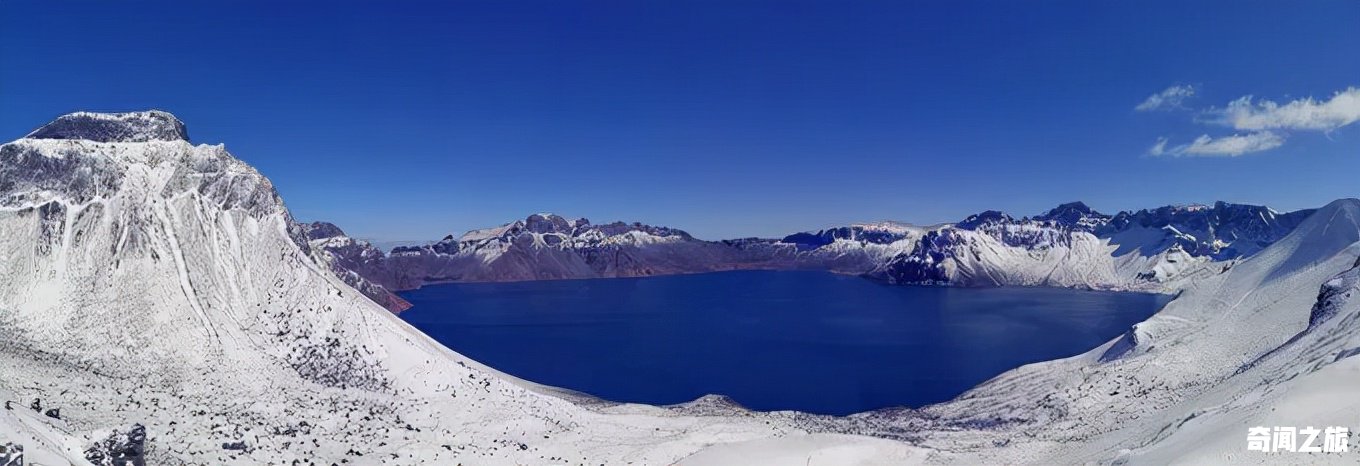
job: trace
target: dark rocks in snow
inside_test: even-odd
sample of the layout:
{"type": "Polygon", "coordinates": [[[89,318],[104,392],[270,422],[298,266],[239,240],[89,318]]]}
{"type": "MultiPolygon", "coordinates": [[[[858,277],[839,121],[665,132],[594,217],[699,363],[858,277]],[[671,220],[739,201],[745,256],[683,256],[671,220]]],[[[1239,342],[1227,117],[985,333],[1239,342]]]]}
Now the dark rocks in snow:
{"type": "MultiPolygon", "coordinates": [[[[972,215],[955,224],[928,228],[920,238],[890,255],[872,256],[851,247],[826,247],[845,240],[862,246],[889,245],[922,233],[910,229],[857,225],[791,234],[780,239],[696,240],[682,230],[623,222],[600,225],[550,214],[537,214],[496,228],[473,231],[461,237],[450,235],[431,245],[395,248],[387,256],[365,244],[338,242],[328,247],[337,260],[337,272],[349,282],[363,280],[390,290],[414,289],[429,283],[468,281],[503,281],[644,276],[745,269],[811,269],[863,274],[892,283],[979,286],[996,286],[989,277],[966,277],[953,284],[950,263],[976,261],[980,238],[970,231],[997,239],[1007,247],[1037,253],[1070,246],[1083,235],[1093,235],[1116,246],[1113,257],[1134,253],[1147,257],[1165,253],[1173,264],[1180,253],[1221,261],[1249,256],[1291,232],[1312,210],[1278,213],[1264,207],[1219,202],[1211,206],[1172,206],[1106,215],[1081,202],[1068,202],[1033,217],[1016,217],[994,210],[972,215]],[[619,236],[635,232],[666,239],[635,241],[619,236]]],[[[316,238],[340,233],[332,224],[313,224],[316,238]]],[[[1155,272],[1141,271],[1136,281],[1157,281],[1155,272]]],[[[375,294],[351,283],[370,297],[375,294]]],[[[992,264],[1000,268],[1015,264],[992,264]]]]}
{"type": "Polygon", "coordinates": [[[98,441],[84,451],[84,455],[86,460],[98,466],[146,466],[145,444],[146,436],[145,427],[140,424],[134,424],[130,430],[125,433],[115,430],[107,437],[101,441],[98,441]]]}
{"type": "Polygon", "coordinates": [[[994,210],[989,210],[978,214],[971,215],[954,225],[958,228],[966,230],[976,230],[984,225],[1015,222],[1012,217],[1002,212],[994,210]]]}
{"type": "Polygon", "coordinates": [[[10,442],[6,442],[0,445],[0,465],[8,466],[12,465],[17,466],[22,466],[25,464],[24,455],[24,446],[20,444],[10,442]]]}
{"type": "Polygon", "coordinates": [[[393,274],[385,270],[388,266],[384,253],[366,241],[350,239],[339,227],[327,222],[314,222],[306,224],[297,224],[297,227],[307,240],[315,243],[306,245],[329,257],[329,266],[333,274],[368,298],[381,305],[395,314],[410,308],[410,304],[381,283],[374,281],[379,277],[386,277],[393,274]]]}
{"type": "Polygon", "coordinates": [[[784,237],[780,242],[797,245],[801,249],[813,249],[833,243],[837,240],[849,240],[862,241],[874,244],[889,244],[902,239],[906,236],[900,232],[869,228],[862,225],[849,226],[820,230],[816,232],[807,232],[797,233],[784,237]]]}
{"type": "Polygon", "coordinates": [[[1051,222],[1056,225],[1079,230],[1090,231],[1108,222],[1111,216],[1096,211],[1082,202],[1078,201],[1063,204],[1043,214],[1035,216],[1035,220],[1051,222]]]}
{"type": "Polygon", "coordinates": [[[1211,206],[1196,205],[1186,206],[1167,206],[1151,209],[1121,212],[1115,215],[1104,225],[1093,231],[1100,237],[1118,237],[1121,233],[1136,229],[1161,230],[1165,236],[1165,241],[1143,244],[1139,252],[1145,255],[1155,254],[1175,246],[1194,256],[1209,256],[1216,260],[1229,260],[1253,254],[1287,235],[1317,209],[1307,209],[1284,213],[1278,213],[1265,206],[1226,203],[1221,201],[1211,206]]]}
{"type": "Polygon", "coordinates": [[[319,221],[300,225],[309,240],[314,240],[345,236],[345,232],[332,223],[319,221]]]}

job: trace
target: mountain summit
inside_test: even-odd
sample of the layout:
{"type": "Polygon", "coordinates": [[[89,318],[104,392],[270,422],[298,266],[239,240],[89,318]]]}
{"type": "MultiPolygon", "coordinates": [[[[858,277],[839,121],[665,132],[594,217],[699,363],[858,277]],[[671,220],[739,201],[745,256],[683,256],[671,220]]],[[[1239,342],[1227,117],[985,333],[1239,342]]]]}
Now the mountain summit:
{"type": "Polygon", "coordinates": [[[64,115],[25,136],[31,139],[54,139],[85,140],[102,142],[189,141],[187,130],[183,122],[170,113],[156,110],[121,113],[102,113],[78,112],[64,115]]]}

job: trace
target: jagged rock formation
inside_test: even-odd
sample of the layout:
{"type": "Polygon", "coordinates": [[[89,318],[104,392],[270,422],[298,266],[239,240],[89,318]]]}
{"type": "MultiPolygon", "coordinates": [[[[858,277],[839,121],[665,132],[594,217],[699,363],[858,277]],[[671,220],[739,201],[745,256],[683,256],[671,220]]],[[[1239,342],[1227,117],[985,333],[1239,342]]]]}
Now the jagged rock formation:
{"type": "Polygon", "coordinates": [[[867,275],[893,283],[974,286],[1049,286],[1170,292],[1196,278],[1216,274],[1230,266],[1232,262],[1255,253],[1291,232],[1312,210],[1281,214],[1265,207],[1218,203],[1213,206],[1164,207],[1108,216],[1095,211],[1081,203],[1069,203],[1032,218],[1016,218],[994,210],[971,216],[956,224],[929,231],[912,250],[890,258],[867,275]]]}
{"type": "Polygon", "coordinates": [[[923,227],[891,222],[860,224],[789,235],[781,239],[750,238],[712,242],[699,240],[677,229],[636,224],[593,225],[583,219],[570,220],[553,214],[538,214],[499,227],[473,231],[425,246],[395,248],[388,257],[363,248],[330,248],[352,273],[391,289],[404,290],[430,283],[458,281],[505,281],[623,277],[745,269],[809,269],[861,275],[891,283],[981,287],[1014,285],[1173,292],[1192,280],[1217,273],[1288,234],[1312,210],[1278,213],[1266,207],[1219,203],[1212,206],[1167,207],[1106,215],[1073,201],[1031,218],[1015,218],[1000,211],[986,211],[953,224],[923,227]]]}
{"type": "Polygon", "coordinates": [[[391,271],[386,269],[389,265],[386,261],[383,252],[367,242],[349,237],[337,226],[324,222],[315,222],[300,225],[314,252],[320,255],[318,260],[329,264],[331,269],[340,279],[366,296],[394,313],[398,313],[411,307],[410,303],[395,294],[387,288],[360,275],[358,271],[375,276],[383,277],[392,275],[391,271]]]}
{"type": "Polygon", "coordinates": [[[525,219],[493,228],[471,231],[457,238],[450,236],[428,246],[395,248],[387,258],[386,271],[363,270],[361,274],[399,289],[414,288],[426,283],[453,281],[504,281],[643,276],[727,270],[749,266],[738,250],[720,243],[697,240],[684,231],[635,223],[592,224],[586,219],[568,219],[554,214],[534,214],[525,219]]]}

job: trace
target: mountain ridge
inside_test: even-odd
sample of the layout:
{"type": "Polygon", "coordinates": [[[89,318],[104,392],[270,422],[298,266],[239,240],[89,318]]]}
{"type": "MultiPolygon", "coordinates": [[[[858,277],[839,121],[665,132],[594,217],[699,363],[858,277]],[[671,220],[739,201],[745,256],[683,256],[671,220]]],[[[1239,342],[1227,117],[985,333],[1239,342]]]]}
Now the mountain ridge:
{"type": "Polygon", "coordinates": [[[821,270],[859,275],[894,284],[966,286],[1049,286],[1172,293],[1180,288],[1188,275],[1214,273],[1278,240],[1313,211],[1308,209],[1283,214],[1263,206],[1217,202],[1211,206],[1166,206],[1106,215],[1076,200],[1031,217],[1015,217],[1001,211],[984,211],[954,223],[922,227],[900,222],[862,223],[792,234],[776,239],[750,238],[715,241],[699,240],[679,229],[624,222],[596,225],[583,218],[571,219],[553,214],[536,214],[495,227],[476,229],[426,245],[393,248],[387,255],[346,262],[359,264],[350,271],[384,287],[400,291],[431,283],[627,277],[748,269],[821,270]],[[1081,271],[1080,275],[1051,273],[1064,268],[1081,271]]]}

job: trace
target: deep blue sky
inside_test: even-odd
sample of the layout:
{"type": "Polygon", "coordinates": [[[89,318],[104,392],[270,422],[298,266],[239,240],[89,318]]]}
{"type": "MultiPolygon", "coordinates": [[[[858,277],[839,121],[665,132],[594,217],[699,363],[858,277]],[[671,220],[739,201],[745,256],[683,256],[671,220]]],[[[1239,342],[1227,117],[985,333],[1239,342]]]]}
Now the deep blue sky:
{"type": "Polygon", "coordinates": [[[1149,156],[1147,149],[1164,136],[1173,147],[1205,134],[1218,138],[1241,131],[1207,122],[1204,112],[1249,94],[1281,103],[1310,95],[1322,101],[1360,81],[1360,2],[876,2],[535,2],[401,3],[104,2],[76,4],[0,1],[0,138],[13,140],[65,111],[165,109],[183,118],[197,143],[220,143],[270,177],[298,218],[332,220],[356,236],[385,240],[429,239],[547,211],[604,221],[618,219],[681,227],[703,238],[771,236],[849,222],[888,219],[925,223],[951,221],[986,208],[1031,215],[1064,201],[1081,200],[1106,211],[1223,199],[1296,209],[1359,194],[1360,124],[1322,132],[1285,129],[1283,146],[1238,157],[1149,156]],[[1181,110],[1135,111],[1136,104],[1174,84],[1196,88],[1181,110]]]}

